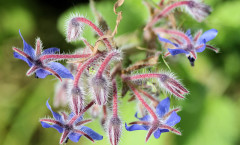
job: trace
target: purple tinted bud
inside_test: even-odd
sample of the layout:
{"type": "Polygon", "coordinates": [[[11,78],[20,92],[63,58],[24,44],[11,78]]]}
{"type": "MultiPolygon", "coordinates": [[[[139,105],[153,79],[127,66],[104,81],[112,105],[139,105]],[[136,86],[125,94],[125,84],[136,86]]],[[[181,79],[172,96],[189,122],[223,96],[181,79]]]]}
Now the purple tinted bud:
{"type": "Polygon", "coordinates": [[[183,94],[184,95],[188,93],[190,92],[176,79],[176,77],[171,73],[161,73],[159,77],[159,82],[162,88],[163,88],[170,93],[171,93],[180,98],[184,98],[183,94]]]}
{"type": "Polygon", "coordinates": [[[194,1],[189,1],[188,5],[187,9],[188,7],[188,10],[193,17],[195,19],[199,22],[201,22],[210,14],[212,10],[211,7],[203,3],[198,2],[194,1]]]}
{"type": "Polygon", "coordinates": [[[102,105],[106,104],[108,97],[110,88],[109,90],[109,81],[103,76],[97,77],[99,76],[96,76],[92,78],[90,82],[91,91],[93,95],[95,98],[96,102],[98,105],[102,105]]]}
{"type": "Polygon", "coordinates": [[[78,115],[82,110],[84,107],[84,97],[83,99],[84,94],[82,90],[81,88],[80,90],[80,88],[76,86],[72,88],[71,93],[71,107],[74,113],[78,115]]]}
{"type": "Polygon", "coordinates": [[[119,142],[121,135],[122,128],[122,124],[121,120],[117,117],[112,117],[109,121],[108,128],[108,132],[109,138],[111,145],[117,145],[119,142]]]}
{"type": "Polygon", "coordinates": [[[67,41],[71,42],[72,41],[76,41],[82,33],[83,31],[84,24],[83,26],[83,24],[78,22],[76,18],[73,18],[69,20],[67,27],[67,41]]]}

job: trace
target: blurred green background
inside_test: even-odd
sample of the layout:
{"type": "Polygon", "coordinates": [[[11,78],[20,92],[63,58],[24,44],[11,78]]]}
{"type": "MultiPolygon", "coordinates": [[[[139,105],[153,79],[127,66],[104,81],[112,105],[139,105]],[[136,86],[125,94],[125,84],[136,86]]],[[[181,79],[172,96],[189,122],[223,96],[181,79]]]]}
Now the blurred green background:
{"type": "MultiPolygon", "coordinates": [[[[198,55],[195,67],[191,67],[187,59],[181,55],[175,58],[171,57],[166,59],[171,67],[172,71],[176,73],[191,93],[185,100],[176,100],[173,96],[171,100],[173,106],[182,106],[183,110],[179,113],[182,119],[177,126],[182,132],[182,137],[171,133],[162,134],[161,139],[156,139],[152,136],[147,144],[178,145],[240,145],[240,41],[240,0],[209,0],[205,2],[210,5],[214,10],[210,16],[202,23],[198,23],[185,13],[178,14],[179,18],[178,24],[181,25],[183,30],[190,28],[195,32],[201,28],[205,31],[215,27],[219,32],[218,36],[210,43],[221,49],[220,53],[216,55],[213,51],[206,50],[198,55]]],[[[54,77],[50,76],[43,80],[25,76],[28,66],[22,61],[13,58],[12,45],[22,49],[22,41],[18,33],[19,29],[25,39],[30,45],[34,46],[35,38],[40,37],[45,48],[52,47],[57,47],[66,52],[73,52],[78,44],[70,44],[66,43],[64,33],[64,22],[70,12],[78,12],[94,21],[93,15],[89,9],[88,5],[88,1],[76,0],[63,0],[59,1],[55,0],[11,0],[5,1],[1,0],[0,5],[0,64],[1,68],[0,75],[0,145],[47,145],[58,144],[60,135],[55,129],[43,129],[39,122],[39,118],[51,115],[45,104],[48,97],[52,103],[54,92],[54,85],[57,81],[54,77]]],[[[120,9],[123,11],[123,18],[119,28],[118,36],[128,33],[134,32],[142,27],[148,19],[148,13],[141,0],[127,0],[120,9]]],[[[124,128],[120,144],[125,145],[137,144],[142,145],[146,144],[145,139],[146,131],[127,132],[124,128]]],[[[100,1],[96,2],[97,8],[106,20],[112,30],[113,30],[116,16],[112,12],[113,1],[100,1]]],[[[129,96],[126,97],[120,101],[120,112],[123,122],[129,122],[135,120],[134,116],[136,109],[134,102],[128,103],[129,96]]],[[[104,136],[103,141],[99,141],[94,144],[109,144],[107,137],[104,132],[99,123],[99,118],[88,125],[104,136]]],[[[94,42],[93,33],[89,32],[84,34],[92,44],[94,42]]],[[[81,138],[78,144],[92,144],[88,139],[81,138]]],[[[60,110],[64,108],[54,108],[54,110],[60,110]]],[[[70,141],[67,144],[76,144],[70,141]]],[[[165,65],[160,63],[160,67],[165,65]]]]}

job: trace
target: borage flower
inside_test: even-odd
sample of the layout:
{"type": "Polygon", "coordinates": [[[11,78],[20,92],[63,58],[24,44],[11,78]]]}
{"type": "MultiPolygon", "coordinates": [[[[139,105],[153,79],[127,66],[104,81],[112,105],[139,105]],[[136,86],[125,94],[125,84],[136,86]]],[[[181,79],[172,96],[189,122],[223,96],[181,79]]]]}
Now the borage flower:
{"type": "Polygon", "coordinates": [[[192,66],[194,66],[194,62],[197,58],[197,53],[203,52],[204,51],[206,47],[218,53],[218,49],[217,49],[210,45],[206,44],[209,41],[215,38],[218,32],[216,29],[211,29],[207,31],[202,34],[202,30],[198,31],[194,37],[192,37],[191,32],[189,29],[185,34],[183,32],[175,30],[168,30],[160,28],[156,28],[155,31],[157,33],[161,32],[166,33],[171,35],[175,35],[171,38],[175,41],[173,42],[167,39],[163,38],[159,36],[159,40],[170,44],[175,46],[175,49],[172,49],[168,48],[168,52],[169,51],[165,56],[172,55],[174,55],[173,56],[181,53],[185,53],[189,60],[192,66]],[[175,38],[174,36],[178,36],[176,37],[175,38]]]}
{"type": "Polygon", "coordinates": [[[93,140],[102,140],[103,136],[100,135],[91,129],[83,125],[91,121],[91,119],[85,120],[84,121],[82,116],[83,115],[75,117],[77,116],[72,112],[68,117],[63,111],[61,116],[60,114],[59,114],[53,111],[52,110],[47,100],[46,106],[47,104],[47,108],[51,111],[54,118],[55,119],[40,119],[40,120],[42,127],[47,128],[52,128],[56,129],[59,133],[63,133],[62,134],[60,141],[60,144],[65,143],[69,140],[68,139],[72,140],[74,142],[78,142],[80,138],[82,135],[84,136],[93,142],[95,141],[93,140]]]}
{"type": "Polygon", "coordinates": [[[156,110],[155,112],[158,118],[158,120],[156,120],[149,115],[143,116],[145,117],[140,118],[137,116],[137,112],[135,115],[136,118],[140,120],[141,121],[137,121],[129,123],[132,126],[127,126],[126,122],[125,125],[125,127],[127,131],[144,130],[149,130],[149,131],[147,135],[146,140],[147,141],[153,132],[155,138],[157,139],[160,137],[161,133],[172,131],[174,133],[181,135],[181,132],[176,129],[173,128],[173,126],[180,122],[181,119],[180,116],[178,116],[176,112],[180,110],[179,108],[169,110],[170,104],[170,100],[167,96],[167,98],[163,100],[157,105],[156,110]]]}
{"type": "Polygon", "coordinates": [[[57,48],[49,48],[42,51],[42,43],[40,39],[38,37],[36,40],[36,47],[35,51],[28,43],[26,43],[21,34],[19,30],[19,32],[21,37],[23,41],[23,45],[24,45],[23,51],[17,48],[13,47],[14,53],[14,57],[22,60],[26,62],[31,68],[27,71],[26,75],[29,76],[35,73],[37,78],[44,78],[48,75],[52,74],[59,78],[61,81],[61,78],[68,78],[73,79],[73,77],[70,71],[61,64],[56,62],[52,62],[55,61],[65,59],[69,59],[87,57],[91,55],[89,54],[83,54],[79,55],[75,54],[70,55],[56,54],[55,53],[61,51],[57,48]]]}

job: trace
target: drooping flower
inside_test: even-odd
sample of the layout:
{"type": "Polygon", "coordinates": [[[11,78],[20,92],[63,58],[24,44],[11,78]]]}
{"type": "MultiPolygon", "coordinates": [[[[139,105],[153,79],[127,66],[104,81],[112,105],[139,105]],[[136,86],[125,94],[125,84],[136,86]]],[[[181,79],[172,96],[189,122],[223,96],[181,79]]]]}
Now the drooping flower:
{"type": "Polygon", "coordinates": [[[82,114],[81,116],[77,116],[78,117],[78,118],[73,121],[73,118],[76,117],[76,116],[72,111],[67,117],[66,113],[62,112],[62,115],[59,114],[55,112],[52,110],[47,100],[46,106],[47,104],[47,108],[51,111],[54,118],[55,119],[40,119],[40,120],[42,127],[47,128],[52,128],[56,129],[59,133],[63,133],[62,134],[60,141],[60,144],[62,144],[68,141],[68,139],[72,140],[74,142],[78,142],[81,136],[84,136],[93,142],[95,141],[93,140],[102,140],[103,136],[100,135],[91,129],[83,125],[91,121],[91,119],[85,120],[83,120],[82,114]]]}
{"type": "Polygon", "coordinates": [[[191,32],[189,29],[185,34],[183,32],[175,30],[166,30],[159,28],[161,29],[157,28],[159,29],[155,29],[157,33],[161,32],[173,35],[172,40],[174,40],[174,42],[171,41],[167,39],[163,38],[159,36],[159,40],[172,45],[175,46],[175,49],[172,49],[168,48],[168,52],[169,51],[165,56],[172,55],[174,55],[173,56],[181,53],[185,53],[189,60],[192,66],[194,66],[194,62],[197,58],[197,53],[203,52],[206,49],[204,48],[208,48],[216,52],[217,53],[218,51],[219,50],[210,45],[206,44],[206,43],[215,38],[218,32],[216,29],[211,29],[207,31],[202,34],[202,30],[198,31],[194,37],[192,37],[191,32]]]}
{"type": "Polygon", "coordinates": [[[181,135],[181,132],[176,129],[173,128],[173,126],[180,122],[181,119],[180,116],[178,116],[176,112],[180,110],[179,108],[173,109],[171,110],[169,109],[170,105],[170,100],[168,97],[166,98],[160,102],[156,108],[155,113],[157,114],[158,120],[154,120],[150,115],[147,115],[141,118],[138,117],[136,112],[135,116],[136,118],[140,120],[141,121],[137,121],[129,123],[132,126],[127,126],[127,124],[125,124],[125,127],[127,131],[143,130],[147,130],[149,131],[147,135],[146,140],[147,141],[153,132],[155,138],[158,139],[162,133],[171,131],[179,135],[181,135]]]}
{"type": "Polygon", "coordinates": [[[90,54],[79,54],[81,55],[75,54],[56,54],[54,53],[61,51],[57,48],[49,48],[42,51],[42,43],[40,39],[38,37],[36,40],[36,47],[35,51],[28,43],[26,43],[21,34],[19,30],[19,33],[23,41],[23,51],[17,48],[13,47],[14,53],[14,57],[22,60],[26,62],[30,67],[31,68],[27,71],[26,75],[29,76],[35,73],[37,78],[44,78],[48,75],[52,74],[59,78],[61,81],[61,78],[68,78],[73,79],[73,77],[70,71],[61,64],[56,62],[52,62],[55,61],[64,59],[68,59],[86,57],[90,56],[90,54]]]}

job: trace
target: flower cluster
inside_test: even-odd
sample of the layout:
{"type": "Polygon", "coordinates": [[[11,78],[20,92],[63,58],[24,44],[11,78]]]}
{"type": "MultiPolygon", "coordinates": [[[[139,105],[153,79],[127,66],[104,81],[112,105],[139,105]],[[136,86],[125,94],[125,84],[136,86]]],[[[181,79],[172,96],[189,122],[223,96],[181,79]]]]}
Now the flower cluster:
{"type": "Polygon", "coordinates": [[[122,5],[124,1],[118,0],[114,7],[114,12],[118,15],[116,27],[112,33],[108,29],[108,33],[99,28],[106,26],[105,20],[98,15],[99,27],[90,20],[80,15],[72,15],[66,23],[67,27],[66,38],[68,42],[77,41],[83,41],[85,45],[81,53],[69,54],[61,54],[59,48],[55,48],[42,49],[42,43],[38,37],[36,40],[36,46],[35,50],[24,40],[20,32],[19,32],[23,42],[23,50],[13,47],[14,53],[14,57],[23,60],[28,64],[30,68],[27,72],[27,76],[34,74],[38,78],[44,78],[49,75],[54,75],[61,81],[56,93],[54,104],[57,106],[68,104],[71,110],[70,113],[61,112],[61,115],[53,111],[47,100],[47,108],[52,112],[53,118],[45,118],[39,119],[43,128],[53,128],[62,134],[60,140],[60,144],[66,143],[69,139],[74,142],[78,142],[81,136],[83,136],[94,142],[96,140],[102,140],[103,136],[97,133],[85,125],[97,117],[101,117],[101,124],[108,135],[109,141],[112,145],[119,145],[124,122],[119,115],[118,101],[120,92],[123,98],[128,90],[134,94],[130,100],[138,100],[141,107],[137,112],[145,112],[140,119],[137,113],[134,116],[140,120],[129,123],[130,127],[125,122],[125,128],[127,131],[144,130],[148,131],[145,141],[148,141],[152,133],[157,140],[163,132],[171,132],[181,136],[181,132],[174,126],[182,120],[177,113],[181,108],[170,109],[170,97],[168,97],[161,91],[166,91],[167,93],[183,100],[189,92],[182,84],[172,72],[162,71],[158,70],[154,72],[135,74],[136,70],[141,70],[152,66],[157,65],[159,56],[164,54],[156,50],[156,40],[173,45],[175,49],[169,48],[165,56],[183,53],[187,56],[193,66],[198,54],[208,48],[218,52],[218,50],[212,46],[206,43],[215,38],[218,32],[214,29],[209,30],[202,34],[202,31],[197,32],[193,38],[189,29],[186,33],[168,28],[164,25],[157,25],[159,21],[165,18],[173,9],[184,6],[193,17],[199,22],[203,21],[211,11],[210,7],[194,0],[171,2],[166,3],[162,0],[158,3],[160,8],[150,7],[151,14],[151,18],[143,30],[143,39],[147,47],[147,58],[125,67],[124,62],[129,56],[128,52],[117,46],[114,38],[121,18],[121,12],[117,13],[116,8],[122,5]],[[92,45],[81,36],[85,26],[89,26],[100,38],[92,45]],[[66,59],[70,64],[70,70],[57,61],[66,59]],[[83,115],[90,110],[92,117],[91,119],[83,119],[83,115]],[[149,89],[149,83],[156,88],[161,88],[154,92],[149,89]],[[101,41],[105,49],[97,49],[101,41]],[[167,33],[170,39],[163,38],[167,33]],[[162,100],[158,96],[166,98],[162,100]]]}

